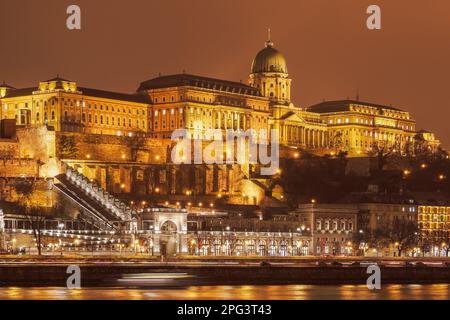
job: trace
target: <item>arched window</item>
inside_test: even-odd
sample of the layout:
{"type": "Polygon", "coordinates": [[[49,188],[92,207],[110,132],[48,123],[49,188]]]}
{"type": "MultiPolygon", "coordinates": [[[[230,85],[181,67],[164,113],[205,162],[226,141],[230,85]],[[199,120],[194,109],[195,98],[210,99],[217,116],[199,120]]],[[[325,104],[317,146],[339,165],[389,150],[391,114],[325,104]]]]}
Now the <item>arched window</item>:
{"type": "Polygon", "coordinates": [[[282,256],[286,256],[288,255],[287,244],[286,240],[282,240],[280,244],[280,255],[282,256]]]}
{"type": "Polygon", "coordinates": [[[271,240],[269,246],[269,255],[272,256],[276,256],[277,254],[277,244],[275,240],[271,240]]]}
{"type": "Polygon", "coordinates": [[[213,252],[212,251],[213,255],[217,256],[221,255],[221,241],[219,239],[215,239],[217,240],[214,240],[212,248],[213,252]]]}
{"type": "Polygon", "coordinates": [[[264,240],[260,240],[258,244],[258,255],[261,256],[265,256],[266,254],[266,242],[264,240]]]}
{"type": "Polygon", "coordinates": [[[253,240],[248,240],[246,244],[246,250],[248,255],[254,255],[255,253],[255,241],[253,240]]]}

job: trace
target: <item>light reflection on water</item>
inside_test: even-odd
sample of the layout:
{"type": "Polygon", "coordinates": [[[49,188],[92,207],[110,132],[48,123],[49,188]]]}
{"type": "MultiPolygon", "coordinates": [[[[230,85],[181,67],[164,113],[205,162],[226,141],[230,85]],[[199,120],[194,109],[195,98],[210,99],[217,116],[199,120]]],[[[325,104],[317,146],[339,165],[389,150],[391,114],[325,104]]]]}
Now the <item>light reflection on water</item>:
{"type": "Polygon", "coordinates": [[[278,299],[287,300],[336,300],[340,299],[347,300],[371,300],[375,299],[390,300],[406,299],[411,300],[426,300],[430,299],[443,300],[450,300],[450,284],[428,284],[424,285],[384,285],[381,290],[370,291],[365,285],[335,285],[329,286],[307,285],[229,285],[207,286],[191,286],[183,288],[123,288],[115,287],[111,288],[99,287],[84,288],[77,290],[71,290],[60,287],[43,287],[39,288],[13,287],[0,288],[0,300],[31,300],[35,299],[58,300],[72,299],[77,300],[158,300],[162,299],[173,300],[194,300],[198,299],[215,300],[231,300],[235,299],[262,300],[278,299]]]}

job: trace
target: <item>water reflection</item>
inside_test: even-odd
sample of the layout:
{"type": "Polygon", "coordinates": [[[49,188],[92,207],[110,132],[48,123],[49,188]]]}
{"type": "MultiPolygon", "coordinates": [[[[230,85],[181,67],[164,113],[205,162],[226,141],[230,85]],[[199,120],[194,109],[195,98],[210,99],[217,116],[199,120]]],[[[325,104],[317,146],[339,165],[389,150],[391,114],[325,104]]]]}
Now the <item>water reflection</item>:
{"type": "Polygon", "coordinates": [[[335,300],[339,299],[348,300],[369,300],[378,299],[387,300],[391,299],[424,300],[431,299],[446,300],[450,299],[450,284],[429,284],[425,285],[384,285],[381,290],[370,291],[365,285],[337,285],[329,286],[307,285],[247,285],[191,286],[183,288],[158,288],[128,288],[116,287],[108,288],[100,287],[83,288],[79,290],[70,290],[59,287],[44,287],[38,288],[8,287],[0,288],[0,300],[30,300],[37,299],[60,300],[72,299],[77,300],[115,300],[119,299],[128,300],[158,300],[163,299],[174,300],[183,299],[194,300],[198,299],[223,300],[239,299],[260,300],[278,299],[293,300],[335,300]]]}

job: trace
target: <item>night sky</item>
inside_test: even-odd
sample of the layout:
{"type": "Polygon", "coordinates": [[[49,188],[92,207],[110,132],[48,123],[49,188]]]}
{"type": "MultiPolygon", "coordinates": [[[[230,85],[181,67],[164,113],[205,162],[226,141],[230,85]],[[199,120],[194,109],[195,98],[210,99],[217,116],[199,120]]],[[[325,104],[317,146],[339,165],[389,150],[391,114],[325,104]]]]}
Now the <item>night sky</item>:
{"type": "Polygon", "coordinates": [[[292,99],[297,106],[304,107],[326,100],[354,98],[359,87],[360,100],[393,105],[411,112],[418,123],[418,127],[434,131],[446,147],[450,147],[450,17],[450,2],[446,0],[423,1],[411,0],[307,0],[278,1],[272,0],[133,0],[121,1],[99,0],[0,0],[0,80],[17,87],[34,86],[40,81],[54,77],[57,73],[84,86],[126,92],[135,91],[141,81],[155,77],[160,73],[164,75],[185,71],[189,73],[238,81],[247,81],[253,56],[264,46],[270,26],[274,44],[287,58],[289,73],[292,80],[292,99]],[[71,4],[80,5],[82,12],[82,31],[69,31],[66,27],[66,7],[71,4]],[[366,26],[366,8],[371,4],[378,4],[382,10],[382,31],[369,31],[366,26]]]}

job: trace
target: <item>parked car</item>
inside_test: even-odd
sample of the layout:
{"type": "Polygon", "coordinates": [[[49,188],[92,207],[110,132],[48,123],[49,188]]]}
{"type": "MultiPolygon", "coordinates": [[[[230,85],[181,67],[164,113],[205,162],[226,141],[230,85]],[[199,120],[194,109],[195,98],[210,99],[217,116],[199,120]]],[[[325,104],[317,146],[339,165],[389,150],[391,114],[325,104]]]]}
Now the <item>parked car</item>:
{"type": "Polygon", "coordinates": [[[271,266],[270,262],[266,261],[261,261],[260,264],[261,267],[270,267],[271,266]]]}
{"type": "Polygon", "coordinates": [[[330,264],[333,266],[342,266],[344,265],[340,262],[338,261],[334,261],[330,264]]]}

